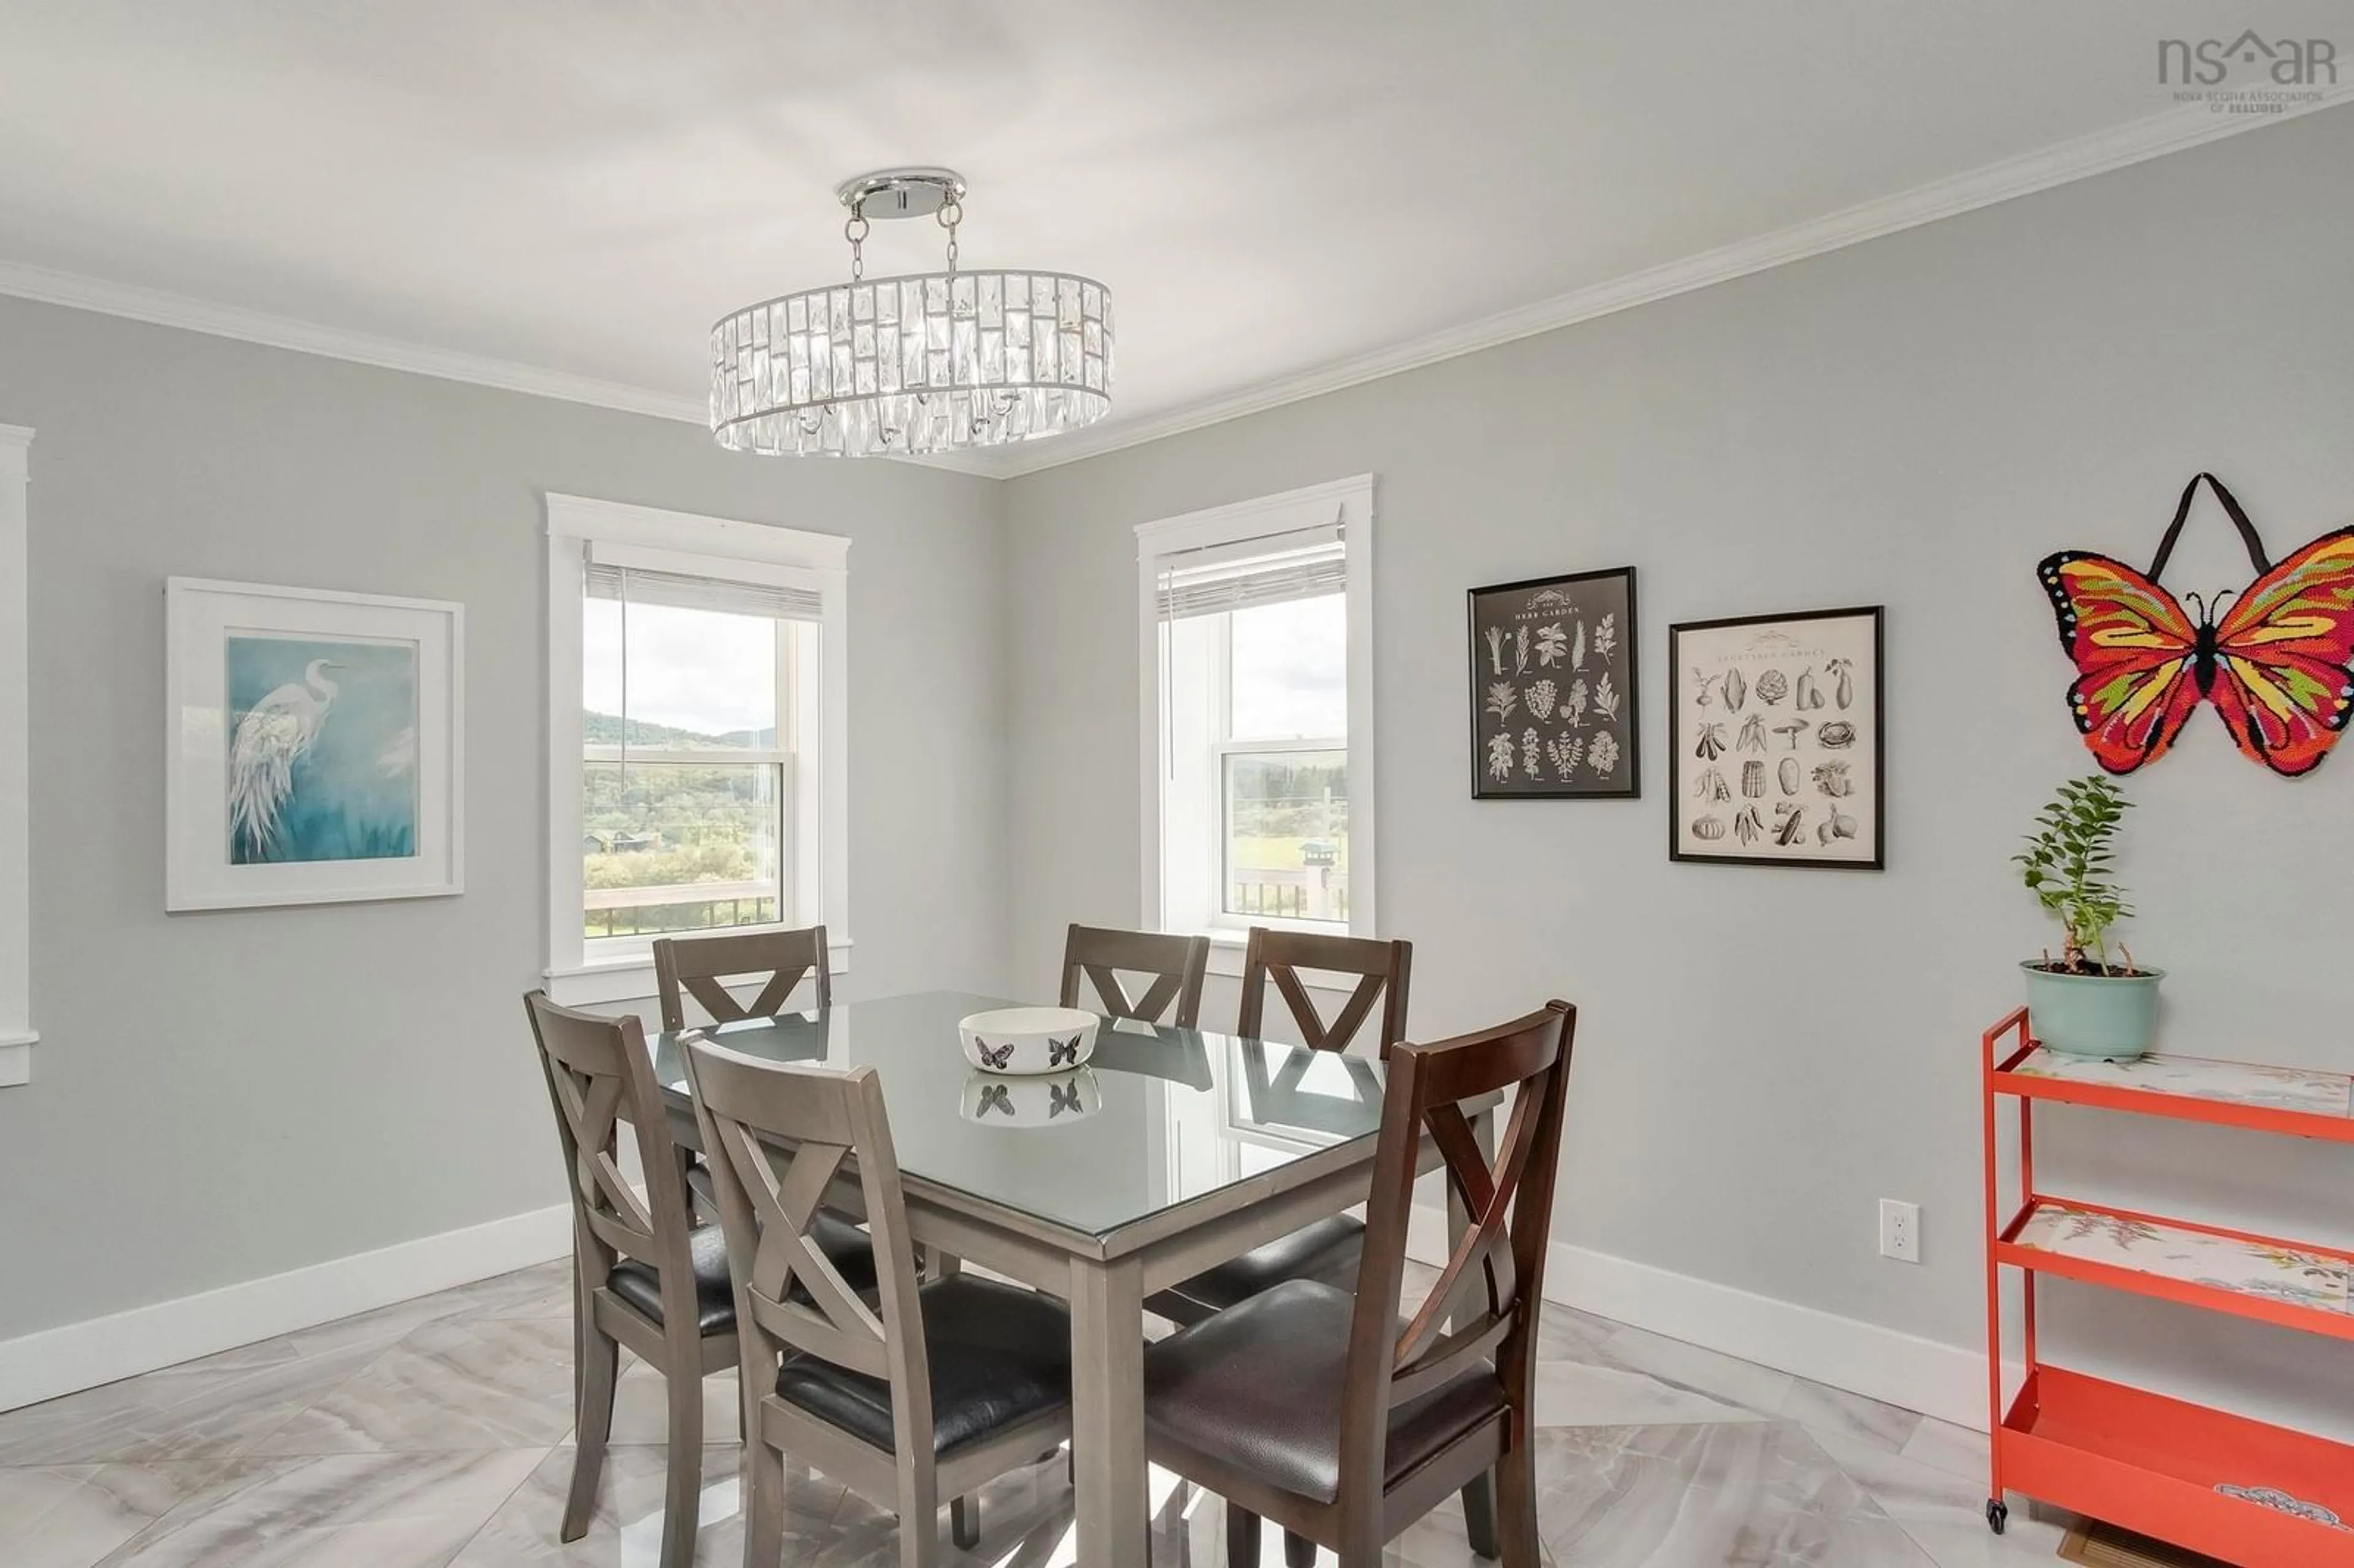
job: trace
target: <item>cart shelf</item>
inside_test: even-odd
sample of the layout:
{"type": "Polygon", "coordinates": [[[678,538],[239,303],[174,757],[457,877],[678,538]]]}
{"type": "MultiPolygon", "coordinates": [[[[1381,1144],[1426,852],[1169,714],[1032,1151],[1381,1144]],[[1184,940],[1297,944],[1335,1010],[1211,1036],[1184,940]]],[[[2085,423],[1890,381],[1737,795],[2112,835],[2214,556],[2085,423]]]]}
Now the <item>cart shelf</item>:
{"type": "Polygon", "coordinates": [[[2250,1568],[2354,1568],[2354,1533],[2338,1520],[2354,1517],[2354,1447],[2045,1364],[2032,1372],[2009,1410],[1999,1434],[2008,1483],[2021,1491],[2250,1568]]]}
{"type": "Polygon", "coordinates": [[[2349,1299],[2349,1281],[2354,1281],[2354,1255],[2294,1242],[2066,1200],[2041,1197],[2024,1206],[1998,1240],[1997,1262],[2345,1339],[2354,1339],[2354,1299],[2349,1299]]]}
{"type": "Polygon", "coordinates": [[[2354,1076],[2185,1056],[2149,1055],[2128,1063],[2083,1058],[2055,1053],[2029,1042],[1995,1069],[1995,1093],[2338,1141],[2354,1141],[2354,1076]]]}

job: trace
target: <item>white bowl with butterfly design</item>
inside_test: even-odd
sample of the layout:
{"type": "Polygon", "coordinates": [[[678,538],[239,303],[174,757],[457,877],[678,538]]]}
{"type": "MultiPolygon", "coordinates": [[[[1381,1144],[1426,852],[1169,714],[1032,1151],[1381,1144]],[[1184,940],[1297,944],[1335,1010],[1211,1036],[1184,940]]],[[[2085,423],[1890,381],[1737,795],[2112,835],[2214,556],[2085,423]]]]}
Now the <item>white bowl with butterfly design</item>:
{"type": "Polygon", "coordinates": [[[1093,1053],[1099,1016],[1080,1010],[1058,1007],[1015,1007],[970,1014],[960,1021],[959,1033],[967,1060],[981,1072],[1024,1076],[1066,1072],[1086,1064],[1093,1053]]]}
{"type": "Polygon", "coordinates": [[[1020,1077],[981,1071],[968,1073],[960,1109],[964,1119],[984,1127],[1032,1128],[1055,1126],[1082,1119],[1101,1110],[1101,1086],[1090,1067],[1052,1074],[1020,1077]]]}

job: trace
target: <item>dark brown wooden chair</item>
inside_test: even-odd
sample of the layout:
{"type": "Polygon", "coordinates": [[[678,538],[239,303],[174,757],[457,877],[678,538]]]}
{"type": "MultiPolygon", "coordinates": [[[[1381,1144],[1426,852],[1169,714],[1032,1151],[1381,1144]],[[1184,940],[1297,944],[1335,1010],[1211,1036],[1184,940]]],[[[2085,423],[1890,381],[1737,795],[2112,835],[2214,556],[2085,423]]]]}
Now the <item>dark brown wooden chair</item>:
{"type": "Polygon", "coordinates": [[[812,1007],[822,1009],[831,1004],[831,978],[826,928],[822,925],[803,929],[705,938],[657,939],[652,948],[663,1030],[674,1033],[688,1027],[684,1002],[690,995],[716,1024],[779,1015],[802,980],[814,975],[812,1007]],[[746,977],[764,978],[762,989],[749,1005],[739,1003],[722,982],[746,977]]]}
{"type": "Polygon", "coordinates": [[[1060,993],[1061,1006],[1081,1008],[1082,980],[1090,982],[1105,1015],[1158,1024],[1174,1010],[1168,1021],[1180,1028],[1196,1028],[1210,947],[1207,938],[1073,926],[1068,928],[1060,993]],[[1132,999],[1119,977],[1123,974],[1150,977],[1150,984],[1132,999]]]}
{"type": "Polygon", "coordinates": [[[559,1537],[568,1542],[584,1535],[592,1513],[608,1445],[621,1345],[663,1372],[668,1384],[668,1482],[661,1556],[662,1568],[687,1568],[694,1552],[703,1453],[703,1378],[737,1363],[738,1344],[724,1244],[716,1230],[692,1230],[686,1197],[641,1023],[633,1015],[611,1019],[562,1008],[536,991],[525,999],[554,1107],[575,1216],[576,1458],[559,1537]],[[642,1202],[618,1164],[621,1125],[631,1128],[648,1191],[642,1202]]]}
{"type": "Polygon", "coordinates": [[[697,1039],[686,1047],[697,1120],[714,1174],[732,1270],[742,1358],[747,1568],[777,1568],[782,1543],[784,1457],[789,1454],[898,1515],[902,1568],[927,1568],[938,1559],[938,1504],[948,1496],[959,1545],[978,1544],[978,1520],[966,1508],[966,1494],[1066,1443],[1070,1433],[1070,1322],[1062,1304],[1024,1289],[961,1274],[919,1284],[879,1078],[871,1065],[843,1071],[759,1062],[697,1039]],[[828,1195],[863,1209],[873,1240],[877,1278],[869,1291],[839,1271],[816,1236],[828,1195]]]}
{"type": "Polygon", "coordinates": [[[1386,1543],[1442,1500],[1492,1469],[1497,1478],[1504,1568],[1535,1568],[1539,1561],[1532,1422],[1536,1339],[1576,1013],[1568,1003],[1553,1001],[1544,1010],[1486,1032],[1393,1050],[1360,1275],[1354,1295],[1317,1281],[1291,1280],[1149,1348],[1145,1360],[1150,1460],[1228,1499],[1228,1568],[1257,1568],[1261,1518],[1338,1553],[1341,1568],[1377,1568],[1386,1543]],[[1410,1321],[1399,1320],[1405,1242],[1421,1140],[1426,1130],[1441,1154],[1447,1181],[1471,1218],[1435,1285],[1410,1321]],[[1493,1164],[1484,1157],[1462,1103],[1518,1089],[1493,1164]]]}
{"type": "MultiPolygon", "coordinates": [[[[1267,990],[1274,987],[1308,1046],[1325,1051],[1344,1052],[1380,1010],[1374,1049],[1384,1060],[1405,1035],[1412,952],[1411,942],[1291,933],[1255,927],[1249,933],[1236,1033],[1255,1039],[1262,1034],[1267,990]],[[1357,983],[1333,1018],[1326,1022],[1300,976],[1303,970],[1355,976],[1357,983]]],[[[1146,1305],[1154,1313],[1182,1325],[1193,1323],[1288,1280],[1307,1277],[1345,1287],[1356,1277],[1363,1234],[1363,1224],[1348,1215],[1336,1215],[1188,1278],[1151,1298],[1146,1305]]]]}

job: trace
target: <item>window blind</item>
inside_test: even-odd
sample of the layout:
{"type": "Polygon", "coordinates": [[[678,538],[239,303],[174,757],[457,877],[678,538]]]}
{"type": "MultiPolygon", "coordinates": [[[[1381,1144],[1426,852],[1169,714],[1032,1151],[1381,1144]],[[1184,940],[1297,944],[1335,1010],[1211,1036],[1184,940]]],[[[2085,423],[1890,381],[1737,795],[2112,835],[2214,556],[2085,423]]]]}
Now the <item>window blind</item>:
{"type": "Polygon", "coordinates": [[[1164,620],[1193,617],[1344,593],[1347,581],[1345,541],[1337,525],[1164,556],[1160,574],[1160,616],[1164,620]]]}
{"type": "Polygon", "coordinates": [[[822,595],[813,589],[709,577],[591,561],[587,565],[586,591],[588,598],[777,619],[816,620],[822,619],[822,595]]]}

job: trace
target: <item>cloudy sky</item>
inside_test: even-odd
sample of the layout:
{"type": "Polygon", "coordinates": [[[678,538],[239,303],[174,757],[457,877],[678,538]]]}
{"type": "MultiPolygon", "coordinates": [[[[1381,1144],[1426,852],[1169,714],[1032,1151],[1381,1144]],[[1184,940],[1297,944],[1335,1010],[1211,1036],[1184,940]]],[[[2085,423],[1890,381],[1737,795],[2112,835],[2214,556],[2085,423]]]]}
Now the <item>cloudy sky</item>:
{"type": "MultiPolygon", "coordinates": [[[[640,603],[629,606],[628,705],[632,719],[711,735],[769,727],[776,723],[774,622],[753,617],[640,603]]],[[[1239,611],[1233,617],[1234,734],[1239,739],[1333,737],[1346,733],[1345,599],[1335,595],[1239,611]]],[[[622,605],[615,599],[585,600],[584,702],[589,711],[619,715],[623,703],[622,605]]]]}
{"type": "MultiPolygon", "coordinates": [[[[755,617],[638,603],[629,606],[628,716],[639,722],[673,726],[708,735],[771,727],[776,722],[774,622],[755,617]]],[[[589,711],[620,715],[623,703],[622,605],[615,599],[585,600],[584,702],[589,711]]]]}
{"type": "Polygon", "coordinates": [[[1235,739],[1331,738],[1346,732],[1345,599],[1338,594],[1235,612],[1232,629],[1233,733],[1235,739]]]}

